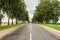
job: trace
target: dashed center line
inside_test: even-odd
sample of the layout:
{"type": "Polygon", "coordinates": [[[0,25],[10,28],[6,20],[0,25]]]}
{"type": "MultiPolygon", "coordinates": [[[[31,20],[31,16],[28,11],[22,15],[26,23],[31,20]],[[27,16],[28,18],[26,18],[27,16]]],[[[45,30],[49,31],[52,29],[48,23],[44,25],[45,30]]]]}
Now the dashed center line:
{"type": "Polygon", "coordinates": [[[30,32],[30,40],[32,40],[32,34],[30,32]]]}
{"type": "Polygon", "coordinates": [[[32,40],[32,26],[30,26],[30,40],[32,40]]]}

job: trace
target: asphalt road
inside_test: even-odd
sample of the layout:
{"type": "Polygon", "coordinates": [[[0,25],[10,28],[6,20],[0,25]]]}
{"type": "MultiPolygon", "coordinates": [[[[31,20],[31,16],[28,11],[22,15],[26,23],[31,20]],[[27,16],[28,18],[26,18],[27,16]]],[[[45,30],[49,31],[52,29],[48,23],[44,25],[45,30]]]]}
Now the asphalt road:
{"type": "Polygon", "coordinates": [[[28,24],[27,24],[18,29],[12,33],[10,33],[12,34],[8,36],[3,39],[4,40],[57,40],[57,39],[53,37],[49,34],[47,33],[49,32],[47,32],[41,28],[34,24],[30,24],[32,23],[28,24]]]}

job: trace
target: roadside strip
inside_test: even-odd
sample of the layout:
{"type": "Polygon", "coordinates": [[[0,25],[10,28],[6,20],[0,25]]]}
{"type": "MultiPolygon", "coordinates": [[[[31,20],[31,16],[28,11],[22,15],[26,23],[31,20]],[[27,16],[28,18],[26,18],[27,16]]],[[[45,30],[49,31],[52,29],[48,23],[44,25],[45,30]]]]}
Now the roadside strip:
{"type": "Polygon", "coordinates": [[[59,40],[60,40],[60,31],[55,29],[51,28],[41,25],[38,24],[36,25],[40,25],[38,26],[45,30],[54,37],[59,40]]]}
{"type": "Polygon", "coordinates": [[[21,25],[11,28],[0,31],[0,40],[3,40],[1,39],[8,35],[12,33],[14,31],[23,26],[21,25]]]}

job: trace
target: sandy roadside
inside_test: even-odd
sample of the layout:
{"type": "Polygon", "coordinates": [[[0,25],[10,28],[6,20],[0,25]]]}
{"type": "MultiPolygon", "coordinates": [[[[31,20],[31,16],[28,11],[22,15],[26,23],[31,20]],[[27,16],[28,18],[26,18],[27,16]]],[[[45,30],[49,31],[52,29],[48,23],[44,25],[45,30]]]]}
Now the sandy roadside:
{"type": "Polygon", "coordinates": [[[41,25],[38,24],[36,25],[40,25],[38,26],[45,30],[54,37],[58,39],[59,40],[60,40],[60,31],[55,29],[51,28],[41,25]]]}
{"type": "Polygon", "coordinates": [[[12,28],[11,28],[0,31],[0,40],[4,37],[10,34],[14,31],[23,26],[21,24],[18,28],[17,26],[12,28]]]}

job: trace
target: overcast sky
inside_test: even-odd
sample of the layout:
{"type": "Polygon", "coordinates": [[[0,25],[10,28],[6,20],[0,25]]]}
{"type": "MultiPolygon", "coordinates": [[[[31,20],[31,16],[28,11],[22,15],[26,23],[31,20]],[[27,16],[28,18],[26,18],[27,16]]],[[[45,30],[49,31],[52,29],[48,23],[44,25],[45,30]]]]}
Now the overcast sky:
{"type": "Polygon", "coordinates": [[[34,10],[35,10],[35,8],[38,4],[38,0],[24,0],[27,7],[27,9],[29,13],[30,21],[32,19],[34,10]]]}

